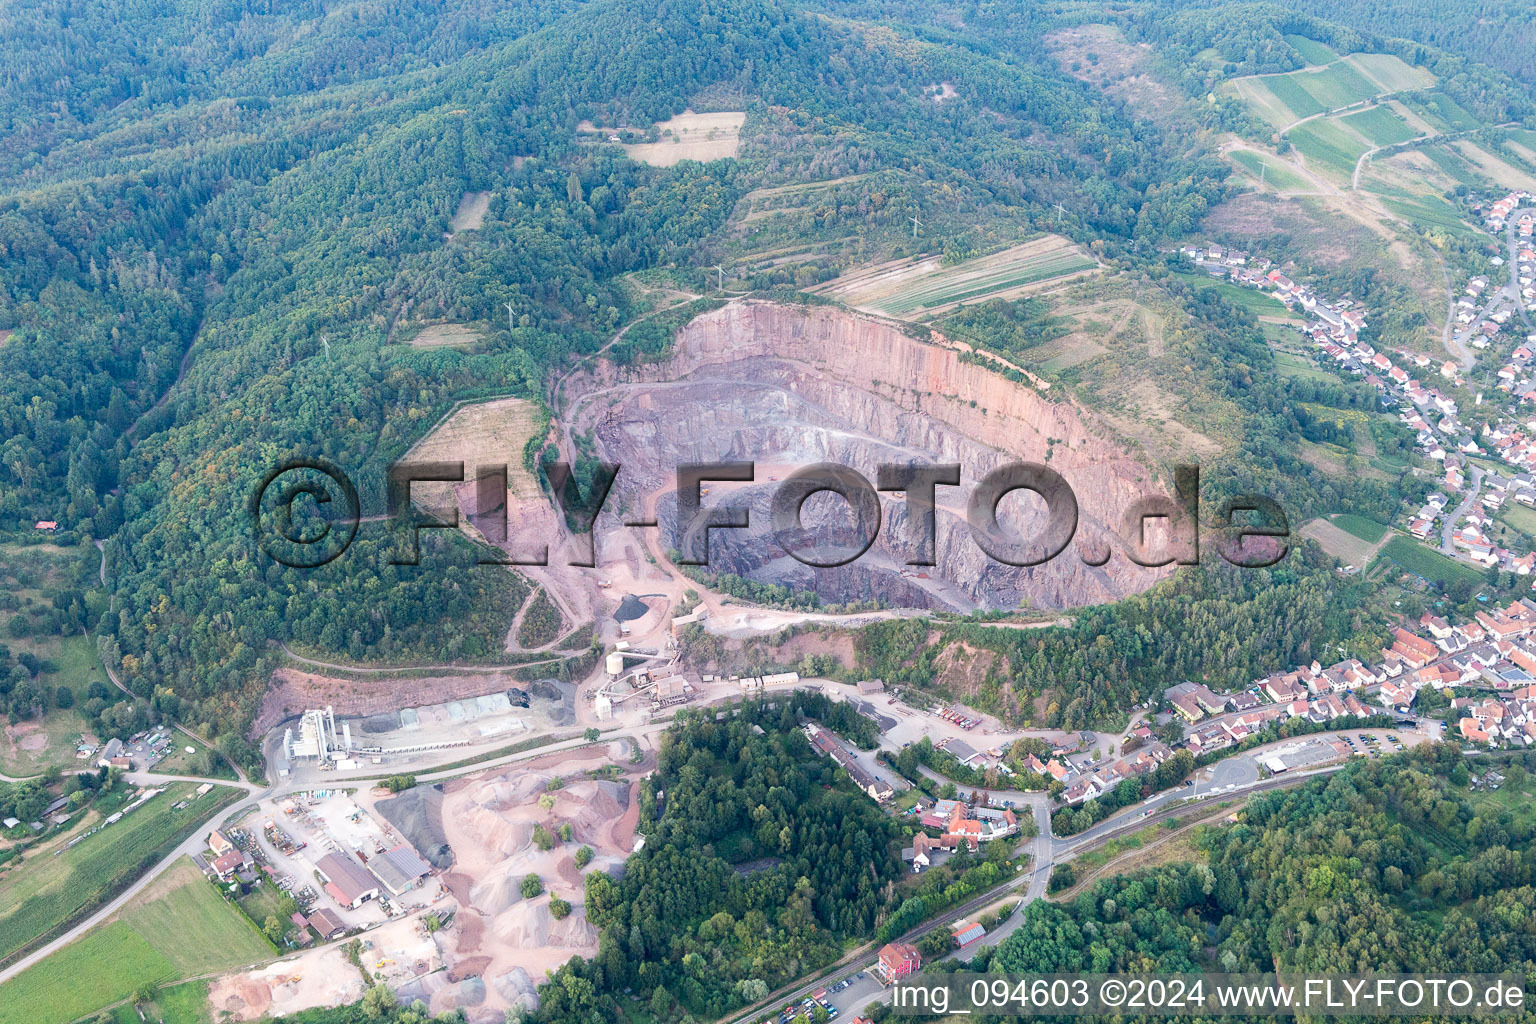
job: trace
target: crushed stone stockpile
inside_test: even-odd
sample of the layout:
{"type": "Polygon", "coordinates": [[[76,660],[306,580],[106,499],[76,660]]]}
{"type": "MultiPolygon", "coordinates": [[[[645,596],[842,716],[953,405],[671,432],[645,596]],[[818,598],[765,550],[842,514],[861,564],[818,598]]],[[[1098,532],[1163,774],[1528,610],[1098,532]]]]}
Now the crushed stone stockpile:
{"type": "Polygon", "coordinates": [[[575,703],[578,687],[576,683],[564,682],[551,678],[544,678],[530,684],[528,690],[531,699],[556,702],[558,707],[546,709],[555,727],[564,727],[576,722],[576,710],[575,703]]]}
{"type": "Polygon", "coordinates": [[[442,816],[443,791],[440,785],[418,786],[393,797],[378,801],[375,807],[401,835],[405,837],[423,858],[439,869],[447,869],[453,865],[454,855],[446,836],[442,816]]]}

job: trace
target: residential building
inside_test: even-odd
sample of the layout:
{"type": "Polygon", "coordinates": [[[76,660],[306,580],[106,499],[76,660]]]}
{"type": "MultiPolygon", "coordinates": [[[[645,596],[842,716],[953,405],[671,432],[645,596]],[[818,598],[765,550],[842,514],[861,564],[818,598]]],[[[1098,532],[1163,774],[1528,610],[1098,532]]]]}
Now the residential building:
{"type": "Polygon", "coordinates": [[[879,951],[876,969],[887,981],[895,981],[909,976],[917,972],[921,967],[921,956],[915,947],[907,943],[892,943],[885,946],[879,951]]]}

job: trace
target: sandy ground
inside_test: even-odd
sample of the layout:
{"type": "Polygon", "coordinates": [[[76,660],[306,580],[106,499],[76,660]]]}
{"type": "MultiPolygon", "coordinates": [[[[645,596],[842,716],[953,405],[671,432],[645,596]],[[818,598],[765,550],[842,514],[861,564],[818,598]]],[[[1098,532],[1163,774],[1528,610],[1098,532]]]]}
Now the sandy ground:
{"type": "Polygon", "coordinates": [[[5,726],[4,733],[7,743],[16,751],[34,753],[46,749],[50,740],[43,726],[36,722],[23,722],[5,726]]]}
{"type": "Polygon", "coordinates": [[[332,945],[271,964],[258,970],[227,976],[210,983],[210,1002],[216,1018],[247,1021],[297,1012],[305,1009],[345,1005],[361,999],[365,989],[364,981],[357,970],[347,959],[340,946],[332,945]]]}
{"type": "MultiPolygon", "coordinates": [[[[548,757],[444,785],[443,827],[456,861],[443,880],[459,906],[453,925],[436,935],[450,981],[483,978],[484,1001],[473,1006],[472,1018],[496,1020],[516,996],[573,956],[593,956],[597,949],[598,931],[584,916],[584,871],[572,859],[582,844],[591,847],[595,855],[585,871],[617,871],[634,848],[640,769],[627,763],[622,743],[548,757]],[[626,767],[622,781],[575,779],[550,788],[552,780],[615,762],[626,767]],[[533,829],[538,824],[554,834],[562,823],[571,825],[573,839],[544,852],[533,843],[533,829]],[[519,887],[528,873],[540,876],[545,894],[524,900],[519,887]],[[552,895],[571,903],[570,916],[557,922],[548,910],[552,895]],[[551,807],[540,806],[540,797],[548,792],[555,798],[551,807]]],[[[427,993],[434,1013],[466,1005],[462,986],[427,993]]]]}

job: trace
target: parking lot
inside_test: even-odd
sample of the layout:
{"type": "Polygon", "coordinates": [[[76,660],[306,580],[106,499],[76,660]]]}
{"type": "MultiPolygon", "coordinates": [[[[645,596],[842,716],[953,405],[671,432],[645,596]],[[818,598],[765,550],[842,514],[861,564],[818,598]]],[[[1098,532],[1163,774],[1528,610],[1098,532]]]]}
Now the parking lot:
{"type": "Polygon", "coordinates": [[[860,971],[842,975],[823,989],[818,990],[796,1004],[789,1004],[782,1008],[777,1018],[779,1024],[787,1024],[802,1012],[809,1016],[817,1003],[826,1010],[830,1019],[838,1019],[844,1016],[853,1017],[883,989],[880,983],[869,971],[860,971]]]}

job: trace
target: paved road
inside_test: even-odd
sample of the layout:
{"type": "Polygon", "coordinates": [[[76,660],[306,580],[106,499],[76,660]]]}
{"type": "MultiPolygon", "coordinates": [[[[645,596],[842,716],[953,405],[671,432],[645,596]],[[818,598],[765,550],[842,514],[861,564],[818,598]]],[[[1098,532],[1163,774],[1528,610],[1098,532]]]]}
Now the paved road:
{"type": "MultiPolygon", "coordinates": [[[[164,858],[117,896],[66,933],[0,971],[1,984],[92,930],[118,911],[181,857],[198,852],[206,846],[206,837],[217,821],[230,821],[246,814],[266,798],[277,798],[313,788],[314,782],[291,782],[263,788],[244,779],[235,784],[225,780],[163,775],[147,772],[132,772],[125,777],[138,784],[154,784],[171,781],[207,782],[244,789],[246,796],[197,829],[164,858]]],[[[418,781],[431,782],[477,772],[500,765],[540,756],[586,743],[578,738],[450,770],[419,774],[418,781]]],[[[338,783],[361,788],[380,782],[385,776],[337,779],[338,783]]],[[[625,739],[636,742],[632,735],[605,735],[604,740],[625,739]]]]}
{"type": "MultiPolygon", "coordinates": [[[[1119,813],[1070,838],[1053,838],[1050,824],[1051,800],[1043,793],[1020,791],[995,791],[1019,807],[1032,806],[1038,833],[1030,842],[1031,863],[1023,873],[991,892],[970,901],[909,933],[909,938],[980,911],[1024,888],[1021,906],[1044,896],[1050,868],[1056,863],[1096,847],[1120,834],[1140,829],[1187,810],[1192,806],[1178,799],[1181,790],[1173,790],[1119,813]]],[[[240,782],[147,772],[127,773],[130,782],[150,785],[172,781],[207,782],[246,790],[244,797],[192,833],[169,854],[115,898],[61,936],[0,971],[1,984],[90,931],[119,910],[181,857],[202,850],[207,830],[217,821],[231,821],[253,810],[260,801],[314,788],[314,781],[292,781],[262,788],[242,775],[240,782]]],[[[1252,760],[1253,750],[1214,765],[1208,786],[1233,786],[1230,797],[1291,785],[1342,768],[1340,764],[1265,780],[1243,783],[1244,771],[1240,766],[1222,769],[1231,760],[1252,760]]],[[[589,742],[580,737],[455,768],[417,774],[418,781],[428,783],[465,775],[583,745],[589,742]]],[[[666,729],[671,723],[658,722],[621,734],[605,734],[604,741],[626,740],[639,747],[641,740],[666,729]]],[[[866,985],[878,988],[868,976],[839,994],[838,1007],[865,1005],[855,1001],[866,985]]],[[[337,775],[335,783],[366,788],[386,776],[344,777],[337,775]]],[[[991,942],[999,942],[1018,927],[1019,914],[993,931],[991,942]]],[[[787,1001],[797,1001],[832,978],[803,985],[787,1001]]],[[[872,945],[850,955],[851,960],[874,954],[872,945]]]]}
{"type": "Polygon", "coordinates": [[[1520,291],[1518,254],[1519,242],[1515,217],[1511,215],[1506,225],[1507,251],[1507,263],[1510,273],[1508,288],[1515,307],[1528,332],[1536,331],[1520,291]]]}
{"type": "MultiPolygon", "coordinates": [[[[0,985],[89,932],[122,908],[156,878],[183,856],[198,852],[206,846],[207,829],[212,827],[211,823],[195,830],[168,855],[117,896],[66,933],[0,971],[0,985]]],[[[223,812],[225,819],[255,807],[261,794],[252,792],[223,812]]],[[[216,782],[220,785],[230,785],[220,780],[199,780],[216,782]]]]}
{"type": "MultiPolygon", "coordinates": [[[[998,924],[972,951],[1001,943],[1023,923],[1026,906],[1043,897],[1053,865],[1095,849],[1117,837],[1208,806],[1177,799],[1184,789],[1159,794],[1147,805],[1137,805],[1073,837],[1051,837],[1049,800],[1041,800],[1034,805],[1039,832],[1030,845],[1032,861],[1023,873],[985,894],[948,911],[902,936],[902,941],[912,941],[927,932],[961,919],[970,920],[994,905],[1019,896],[1019,904],[1008,920],[998,924]]],[[[850,954],[844,968],[779,993],[769,1005],[775,1011],[786,1003],[798,1003],[814,991],[853,976],[854,984],[829,996],[829,1002],[840,1011],[840,1019],[855,1014],[874,1002],[887,1002],[891,993],[869,972],[877,947],[872,943],[850,954]]],[[[1312,778],[1341,770],[1347,761],[1308,771],[1298,771],[1236,787],[1232,792],[1222,794],[1223,799],[1235,799],[1268,790],[1296,786],[1312,778]]],[[[770,1015],[770,1008],[759,1008],[753,1011],[733,1014],[721,1020],[735,1024],[758,1021],[770,1015]]],[[[1041,794],[1022,794],[1034,798],[1041,794]]]]}
{"type": "Polygon", "coordinates": [[[1456,509],[1453,515],[1445,518],[1442,530],[1441,552],[1454,556],[1455,552],[1452,540],[1456,522],[1464,515],[1479,498],[1481,482],[1485,472],[1475,464],[1468,463],[1470,482],[1466,497],[1456,509]]]}

